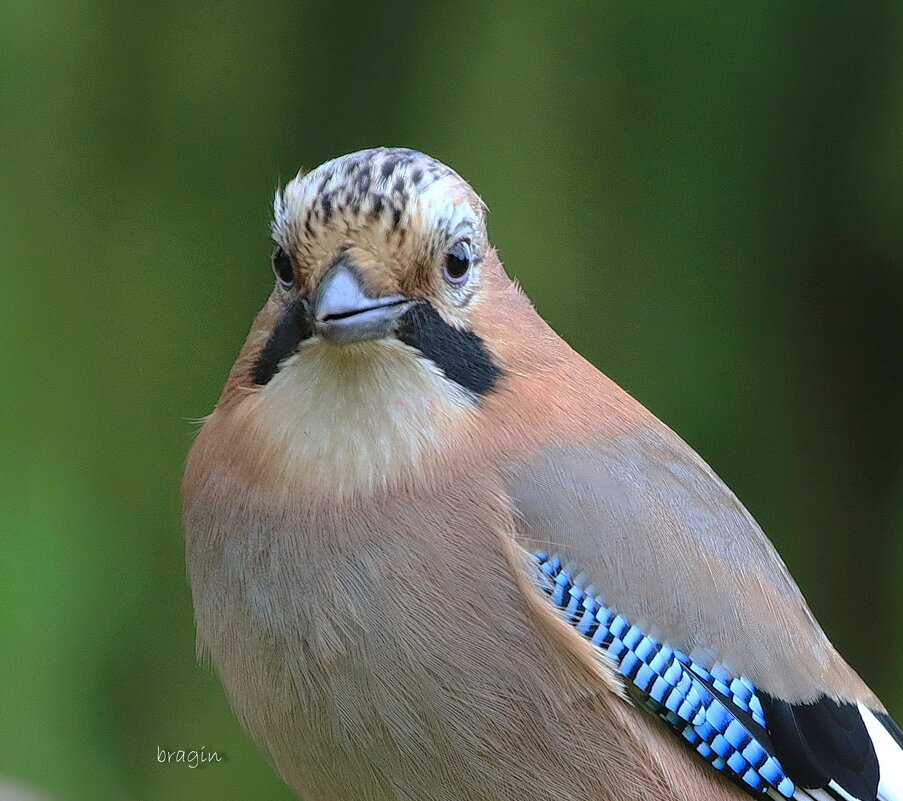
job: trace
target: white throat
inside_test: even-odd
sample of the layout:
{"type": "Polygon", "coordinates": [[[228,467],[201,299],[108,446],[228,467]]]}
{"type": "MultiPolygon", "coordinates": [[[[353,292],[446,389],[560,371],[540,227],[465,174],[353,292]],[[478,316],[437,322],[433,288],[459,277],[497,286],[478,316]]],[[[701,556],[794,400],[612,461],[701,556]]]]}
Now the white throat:
{"type": "Polygon", "coordinates": [[[385,340],[336,347],[315,339],[303,345],[298,353],[285,361],[271,381],[258,392],[247,398],[249,420],[255,420],[255,435],[267,442],[268,459],[282,460],[280,472],[288,483],[314,495],[342,496],[373,493],[416,473],[426,458],[439,456],[466,430],[465,420],[475,409],[474,397],[449,379],[434,364],[400,342],[385,340]]]}

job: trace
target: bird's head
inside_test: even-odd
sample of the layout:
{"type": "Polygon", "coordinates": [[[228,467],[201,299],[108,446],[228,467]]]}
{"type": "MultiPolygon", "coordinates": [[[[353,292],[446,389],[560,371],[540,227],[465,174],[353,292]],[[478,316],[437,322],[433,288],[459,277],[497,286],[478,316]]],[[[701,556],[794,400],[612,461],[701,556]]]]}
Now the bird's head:
{"type": "Polygon", "coordinates": [[[533,315],[529,303],[504,273],[487,239],[483,202],[455,171],[426,155],[406,149],[374,149],[343,156],[295,178],[275,197],[273,226],[275,286],[267,304],[259,314],[215,413],[236,445],[236,460],[255,459],[254,476],[268,472],[284,484],[288,473],[300,474],[308,490],[312,481],[332,493],[376,488],[393,475],[410,476],[429,454],[445,453],[472,428],[480,408],[505,385],[505,349],[522,357],[531,348],[529,334],[511,339],[515,318],[533,315]]]}
{"type": "Polygon", "coordinates": [[[426,359],[465,390],[479,396],[490,389],[498,370],[473,328],[472,311],[480,298],[481,268],[488,251],[483,204],[466,182],[453,170],[424,154],[404,149],[374,149],[343,156],[294,179],[275,198],[272,231],[275,244],[272,259],[276,282],[272,299],[279,315],[253,369],[255,384],[264,385],[283,367],[285,361],[306,344],[342,349],[366,359],[381,347],[407,346],[413,357],[426,359]]]}

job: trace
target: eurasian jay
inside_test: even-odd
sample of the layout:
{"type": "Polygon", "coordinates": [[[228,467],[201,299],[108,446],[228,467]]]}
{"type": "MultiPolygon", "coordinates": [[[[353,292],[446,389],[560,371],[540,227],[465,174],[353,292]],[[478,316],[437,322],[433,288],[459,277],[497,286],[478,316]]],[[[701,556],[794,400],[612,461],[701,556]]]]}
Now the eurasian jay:
{"type": "Polygon", "coordinates": [[[588,801],[742,799],[745,793],[781,799],[903,800],[903,735],[874,694],[832,647],[773,547],[740,502],[690,446],[556,336],[506,274],[487,239],[484,203],[457,173],[428,156],[406,149],[371,149],[338,158],[292,180],[274,199],[275,285],[192,449],[184,482],[187,557],[201,653],[212,659],[236,714],[288,784],[306,801],[588,801]]]}

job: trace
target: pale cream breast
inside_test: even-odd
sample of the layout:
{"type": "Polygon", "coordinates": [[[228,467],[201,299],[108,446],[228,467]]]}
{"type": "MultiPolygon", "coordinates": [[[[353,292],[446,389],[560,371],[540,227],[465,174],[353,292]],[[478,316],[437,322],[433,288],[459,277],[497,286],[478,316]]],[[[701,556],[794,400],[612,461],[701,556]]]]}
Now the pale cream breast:
{"type": "Polygon", "coordinates": [[[286,360],[271,382],[243,398],[234,411],[236,421],[256,443],[257,454],[284,488],[337,500],[352,495],[369,495],[412,478],[428,455],[433,458],[454,446],[467,431],[477,405],[472,395],[448,378],[433,364],[402,343],[388,340],[337,347],[316,339],[302,345],[298,353],[286,360]]]}

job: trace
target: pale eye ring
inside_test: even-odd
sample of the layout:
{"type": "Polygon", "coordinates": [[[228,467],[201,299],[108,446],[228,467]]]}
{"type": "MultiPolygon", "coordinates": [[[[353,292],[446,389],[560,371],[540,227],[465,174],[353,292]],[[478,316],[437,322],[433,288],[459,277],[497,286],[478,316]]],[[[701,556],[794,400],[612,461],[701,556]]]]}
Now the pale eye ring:
{"type": "Polygon", "coordinates": [[[453,285],[463,284],[467,279],[474,260],[470,243],[464,239],[454,244],[444,256],[443,276],[447,282],[453,285]]]}
{"type": "Polygon", "coordinates": [[[290,257],[282,247],[278,245],[274,249],[272,255],[272,267],[275,277],[282,288],[287,290],[292,288],[294,284],[294,273],[290,257]]]}

